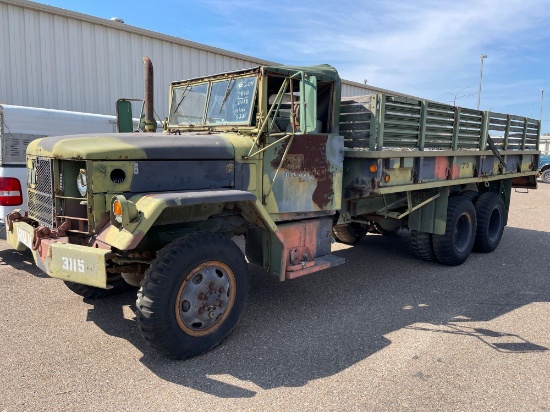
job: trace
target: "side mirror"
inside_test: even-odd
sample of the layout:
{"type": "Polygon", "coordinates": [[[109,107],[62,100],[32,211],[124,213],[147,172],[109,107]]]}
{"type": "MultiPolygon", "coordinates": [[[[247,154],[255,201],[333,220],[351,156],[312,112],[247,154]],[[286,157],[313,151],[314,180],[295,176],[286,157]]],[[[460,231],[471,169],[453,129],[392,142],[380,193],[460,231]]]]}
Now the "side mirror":
{"type": "MultiPolygon", "coordinates": [[[[116,101],[117,118],[117,128],[120,133],[131,133],[139,130],[144,132],[145,128],[145,122],[144,101],[141,99],[123,98],[116,101]],[[132,103],[140,103],[141,109],[137,123],[134,114],[135,112],[137,116],[137,107],[132,103]]],[[[158,124],[155,120],[153,127],[157,128],[158,124]]]]}
{"type": "Polygon", "coordinates": [[[317,128],[317,81],[315,76],[309,76],[304,73],[300,84],[300,129],[305,133],[309,133],[315,131],[317,128]]]}
{"type": "Polygon", "coordinates": [[[116,103],[117,124],[118,132],[121,133],[132,133],[134,130],[133,126],[132,111],[132,104],[130,100],[124,99],[119,99],[116,103]]]}

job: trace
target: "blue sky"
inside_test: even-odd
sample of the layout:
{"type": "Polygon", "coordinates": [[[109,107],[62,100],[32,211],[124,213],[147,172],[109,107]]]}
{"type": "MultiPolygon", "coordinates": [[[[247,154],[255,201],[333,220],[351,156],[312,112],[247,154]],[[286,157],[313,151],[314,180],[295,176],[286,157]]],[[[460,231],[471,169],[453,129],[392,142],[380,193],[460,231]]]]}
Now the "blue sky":
{"type": "Polygon", "coordinates": [[[550,0],[411,0],[407,1],[295,0],[266,1],[222,0],[92,1],[44,0],[43,3],[103,18],[122,17],[127,24],[281,63],[306,65],[328,63],[336,67],[344,79],[361,82],[367,79],[369,84],[438,101],[451,102],[458,96],[457,106],[476,108],[481,53],[485,55],[480,109],[528,116],[539,119],[542,88],[546,89],[543,111],[543,132],[550,132],[550,0]]]}

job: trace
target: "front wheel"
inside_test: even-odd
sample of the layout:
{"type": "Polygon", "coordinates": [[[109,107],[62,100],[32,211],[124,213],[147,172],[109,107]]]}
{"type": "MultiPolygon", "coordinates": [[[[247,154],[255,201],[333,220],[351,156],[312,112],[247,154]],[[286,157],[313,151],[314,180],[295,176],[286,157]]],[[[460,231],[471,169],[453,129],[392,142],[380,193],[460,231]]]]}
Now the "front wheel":
{"type": "Polygon", "coordinates": [[[148,344],[159,352],[176,359],[186,359],[200,354],[218,345],[232,330],[238,322],[245,308],[249,290],[248,269],[244,256],[236,244],[222,235],[209,232],[199,232],[178,239],[161,250],[147,271],[137,299],[137,323],[148,344]]]}
{"type": "Polygon", "coordinates": [[[433,242],[434,254],[438,261],[446,265],[455,266],[462,264],[468,257],[473,247],[476,234],[476,211],[473,204],[468,198],[461,196],[453,196],[448,198],[448,204],[446,224],[446,232],[442,235],[433,235],[433,242]]]}
{"type": "Polygon", "coordinates": [[[541,177],[542,181],[546,183],[550,183],[550,169],[546,169],[546,170],[542,172],[541,177]]]}

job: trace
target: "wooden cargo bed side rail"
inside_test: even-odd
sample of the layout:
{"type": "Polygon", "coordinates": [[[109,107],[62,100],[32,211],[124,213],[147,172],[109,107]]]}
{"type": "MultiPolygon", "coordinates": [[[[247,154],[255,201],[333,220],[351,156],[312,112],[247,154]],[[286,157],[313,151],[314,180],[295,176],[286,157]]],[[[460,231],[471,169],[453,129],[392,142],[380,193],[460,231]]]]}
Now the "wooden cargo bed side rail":
{"type": "Polygon", "coordinates": [[[344,137],[347,149],[372,151],[395,150],[423,151],[452,150],[487,150],[488,146],[487,140],[489,135],[497,150],[537,150],[540,138],[540,121],[529,118],[486,111],[473,110],[430,101],[379,93],[374,95],[343,98],[341,103],[340,132],[344,137]]]}

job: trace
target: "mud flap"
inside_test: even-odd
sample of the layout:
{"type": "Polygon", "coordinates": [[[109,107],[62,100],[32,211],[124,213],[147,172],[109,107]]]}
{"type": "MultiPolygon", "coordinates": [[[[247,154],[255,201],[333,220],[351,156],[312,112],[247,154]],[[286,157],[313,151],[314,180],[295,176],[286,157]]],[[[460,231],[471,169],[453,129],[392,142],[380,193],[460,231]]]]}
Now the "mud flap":
{"type": "Polygon", "coordinates": [[[528,176],[522,176],[516,177],[512,179],[512,188],[536,189],[537,189],[537,182],[536,175],[530,175],[528,176]]]}

